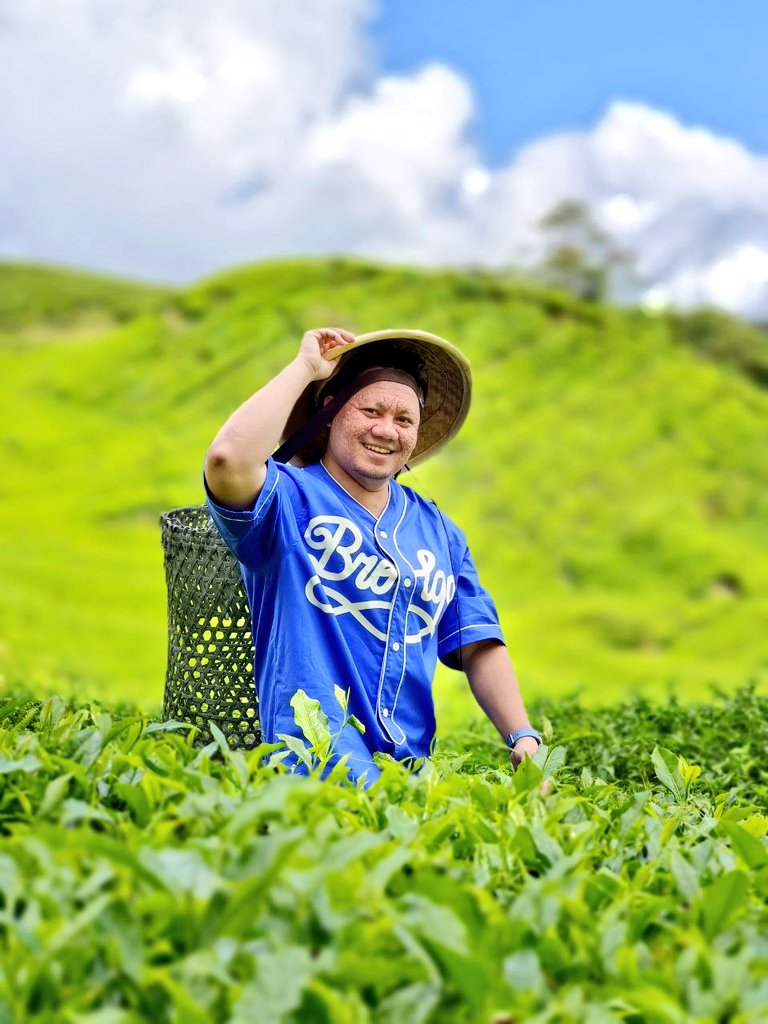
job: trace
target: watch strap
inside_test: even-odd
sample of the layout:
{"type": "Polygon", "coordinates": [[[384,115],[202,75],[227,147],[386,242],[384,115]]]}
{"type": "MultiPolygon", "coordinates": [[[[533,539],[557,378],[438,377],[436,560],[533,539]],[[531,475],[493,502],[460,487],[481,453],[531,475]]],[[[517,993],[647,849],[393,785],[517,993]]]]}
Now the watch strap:
{"type": "Polygon", "coordinates": [[[506,739],[507,745],[512,749],[520,739],[528,737],[535,739],[540,746],[542,741],[540,734],[535,729],[529,728],[522,728],[509,734],[506,739]]]}

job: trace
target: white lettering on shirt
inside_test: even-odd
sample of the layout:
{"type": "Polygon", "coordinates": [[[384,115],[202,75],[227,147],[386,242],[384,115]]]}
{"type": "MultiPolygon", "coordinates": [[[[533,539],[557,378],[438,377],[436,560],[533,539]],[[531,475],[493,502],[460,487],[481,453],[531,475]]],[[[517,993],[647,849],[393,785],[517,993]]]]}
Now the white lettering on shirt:
{"type": "MultiPolygon", "coordinates": [[[[383,641],[388,637],[365,613],[374,610],[390,610],[393,602],[381,598],[392,590],[398,578],[398,569],[390,560],[362,552],[363,534],[354,522],[342,516],[320,515],[310,521],[304,534],[307,547],[317,553],[308,555],[316,571],[306,583],[305,596],[314,606],[336,616],[350,614],[370,633],[383,641]],[[351,579],[362,600],[354,601],[327,584],[351,579]]],[[[425,623],[416,633],[405,635],[406,642],[418,642],[425,636],[433,634],[444,608],[454,596],[456,588],[454,576],[436,568],[437,560],[432,550],[421,548],[416,555],[419,568],[414,570],[417,586],[411,600],[410,610],[425,623]],[[416,603],[417,599],[430,607],[423,607],[416,603]]]]}

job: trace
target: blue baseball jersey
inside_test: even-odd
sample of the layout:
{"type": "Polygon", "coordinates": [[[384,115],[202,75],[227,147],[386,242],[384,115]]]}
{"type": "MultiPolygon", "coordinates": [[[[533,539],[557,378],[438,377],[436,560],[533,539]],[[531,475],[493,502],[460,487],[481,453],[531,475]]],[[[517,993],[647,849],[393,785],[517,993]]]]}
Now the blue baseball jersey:
{"type": "Polygon", "coordinates": [[[300,737],[289,701],[299,688],[320,701],[333,733],[340,731],[344,715],[334,697],[334,685],[350,693],[349,709],[365,726],[364,736],[349,725],[341,731],[334,760],[346,754],[353,778],[366,773],[367,784],[378,776],[372,753],[386,752],[398,760],[428,757],[436,730],[432,686],[437,657],[452,668],[460,667],[460,647],[479,640],[503,638],[494,604],[480,583],[463,533],[432,503],[393,480],[389,483],[389,502],[378,519],[347,492],[320,463],[300,468],[268,460],[266,480],[252,510],[234,511],[218,504],[206,488],[210,511],[217,528],[240,564],[253,621],[256,684],[262,733],[266,742],[276,742],[281,733],[300,737]]]}

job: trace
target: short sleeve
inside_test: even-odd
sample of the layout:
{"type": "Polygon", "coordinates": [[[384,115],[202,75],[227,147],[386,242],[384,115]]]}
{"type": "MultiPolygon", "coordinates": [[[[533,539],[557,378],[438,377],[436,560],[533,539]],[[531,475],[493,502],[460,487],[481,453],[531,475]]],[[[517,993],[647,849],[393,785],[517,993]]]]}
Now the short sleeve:
{"type": "Polygon", "coordinates": [[[456,592],[441,618],[438,629],[438,655],[441,661],[449,667],[455,669],[461,668],[460,649],[464,646],[481,640],[496,639],[504,644],[504,639],[493,600],[490,595],[481,585],[476,568],[468,548],[464,542],[459,563],[454,562],[454,572],[456,576],[456,592]]]}
{"type": "Polygon", "coordinates": [[[255,571],[265,571],[274,559],[281,557],[296,540],[296,522],[287,496],[285,483],[273,459],[269,458],[266,463],[267,473],[265,482],[251,510],[233,510],[219,504],[213,497],[203,474],[203,479],[208,507],[213,521],[229,549],[239,561],[255,571]]]}

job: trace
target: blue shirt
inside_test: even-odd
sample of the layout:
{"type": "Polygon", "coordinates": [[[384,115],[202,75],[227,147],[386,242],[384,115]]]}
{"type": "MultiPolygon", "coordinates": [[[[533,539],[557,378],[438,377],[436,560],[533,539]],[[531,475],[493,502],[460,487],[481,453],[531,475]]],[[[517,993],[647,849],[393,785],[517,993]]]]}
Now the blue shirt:
{"type": "Polygon", "coordinates": [[[365,726],[364,736],[348,725],[336,745],[335,759],[346,753],[353,778],[366,773],[367,783],[379,775],[371,757],[376,750],[400,759],[428,757],[436,730],[432,686],[437,657],[452,668],[460,667],[460,647],[482,639],[503,639],[493,601],[481,586],[463,533],[430,502],[392,479],[387,505],[378,519],[339,485],[320,462],[302,469],[268,460],[265,483],[252,510],[235,511],[219,505],[207,491],[210,512],[223,538],[239,562],[252,615],[255,650],[255,679],[263,739],[274,743],[282,732],[300,737],[289,701],[298,689],[319,700],[334,734],[342,727],[343,714],[334,697],[334,685],[350,692],[349,709],[365,726]]]}

